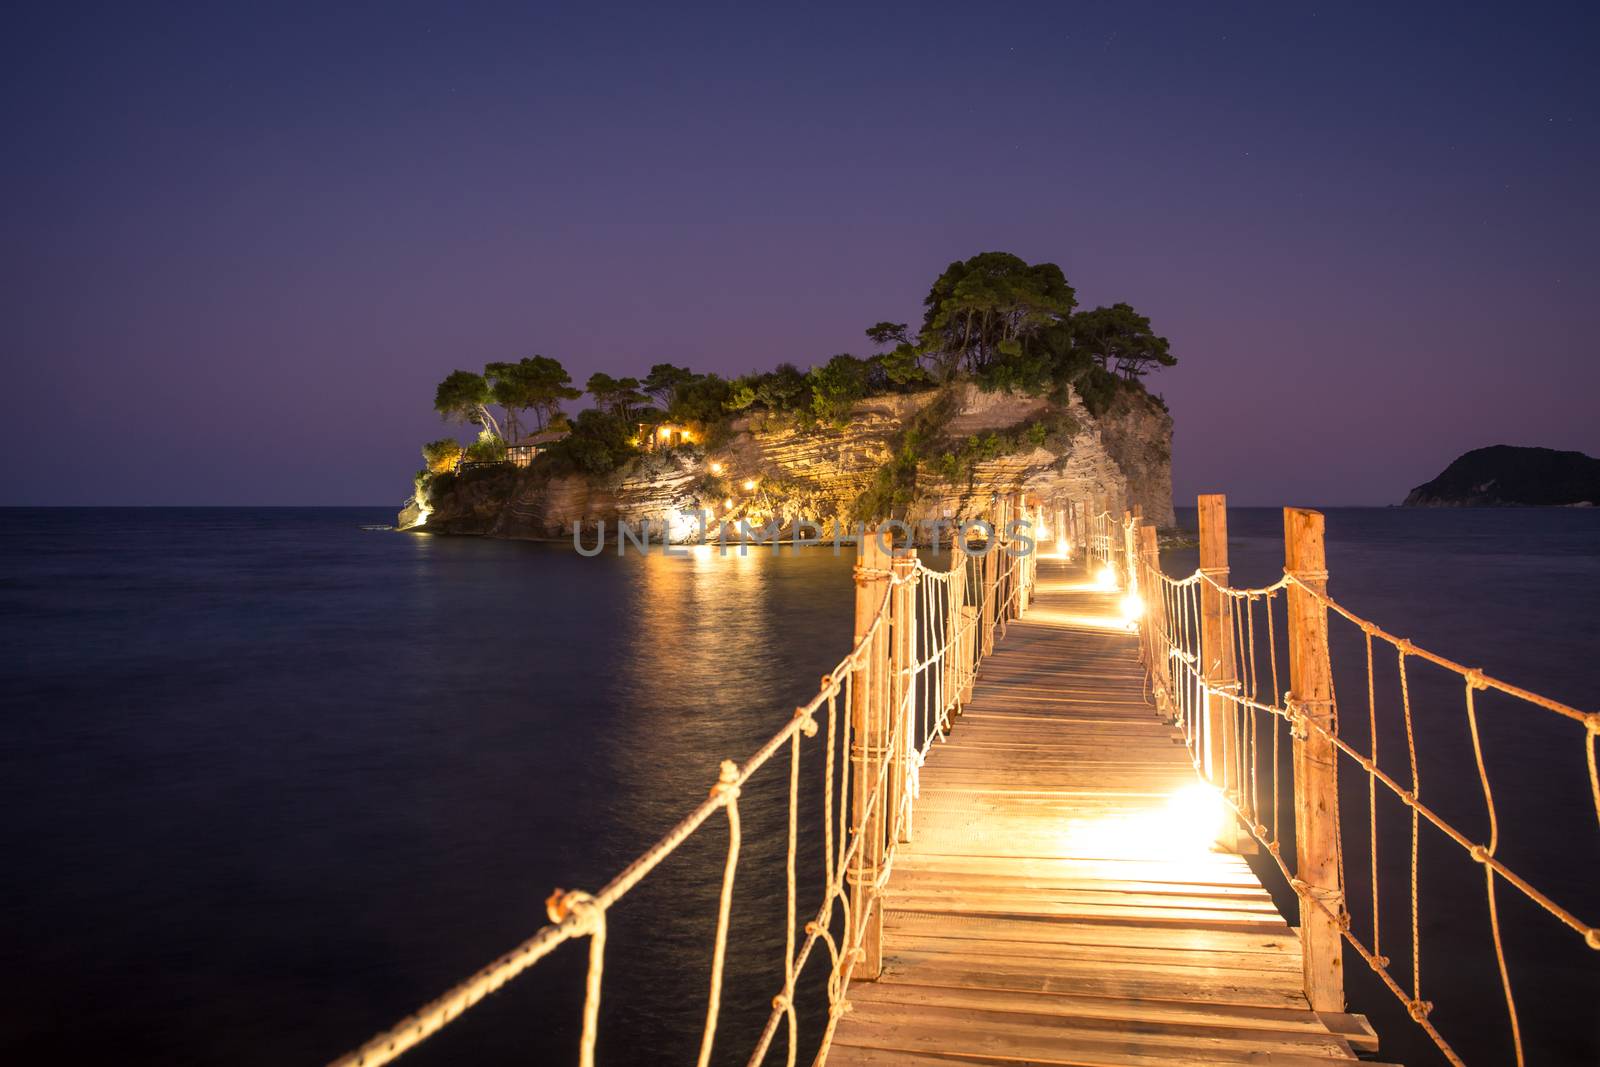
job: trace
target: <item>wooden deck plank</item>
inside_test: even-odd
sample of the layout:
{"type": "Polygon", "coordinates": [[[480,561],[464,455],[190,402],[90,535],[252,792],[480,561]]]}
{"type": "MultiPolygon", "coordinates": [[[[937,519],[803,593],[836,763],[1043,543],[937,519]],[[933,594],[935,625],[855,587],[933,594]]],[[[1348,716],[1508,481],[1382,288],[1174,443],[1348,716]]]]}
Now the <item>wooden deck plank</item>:
{"type": "Polygon", "coordinates": [[[1044,562],[1030,614],[1013,622],[980,673],[971,701],[922,770],[913,841],[901,846],[885,891],[885,968],[878,981],[853,983],[827,1062],[834,1067],[949,1067],[960,1064],[1144,1067],[1157,1064],[1272,1064],[1295,1067],[1354,1061],[1352,1044],[1371,1052],[1372,1034],[1356,1016],[1318,1015],[1305,1001],[1299,940],[1242,857],[1196,849],[1175,852],[1145,830],[1160,825],[1174,794],[1198,780],[1180,736],[1148,703],[1134,639],[1094,620],[1114,615],[1116,597],[1089,589],[1061,565],[1044,562]]]}

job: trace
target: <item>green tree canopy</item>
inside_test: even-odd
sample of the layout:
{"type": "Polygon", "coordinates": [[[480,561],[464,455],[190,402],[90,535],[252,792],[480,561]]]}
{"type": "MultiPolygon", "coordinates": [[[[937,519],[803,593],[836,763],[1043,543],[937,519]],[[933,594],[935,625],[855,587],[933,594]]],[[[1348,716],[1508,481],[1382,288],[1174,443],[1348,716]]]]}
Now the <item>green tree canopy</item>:
{"type": "Polygon", "coordinates": [[[500,428],[487,406],[494,398],[489,384],[483,375],[456,369],[437,386],[434,403],[435,410],[445,419],[463,422],[491,432],[496,438],[503,438],[500,428]]]}
{"type": "Polygon", "coordinates": [[[423,444],[421,451],[428,470],[433,474],[453,470],[463,451],[462,445],[453,438],[444,438],[423,444]]]}
{"type": "Polygon", "coordinates": [[[773,371],[760,376],[755,386],[756,401],[773,411],[792,411],[801,409],[809,402],[810,388],[806,375],[792,363],[785,362],[779,364],[773,371]]]}
{"type": "Polygon", "coordinates": [[[598,474],[608,472],[627,460],[637,450],[628,442],[634,430],[628,421],[617,415],[593,409],[581,411],[573,421],[571,432],[548,449],[553,462],[568,469],[598,474]]]}
{"type": "Polygon", "coordinates": [[[631,377],[615,378],[601,371],[590,376],[586,384],[586,390],[595,400],[597,407],[626,421],[630,420],[636,410],[644,404],[646,397],[640,390],[640,380],[631,377]]]}
{"type": "Polygon", "coordinates": [[[907,344],[911,343],[907,332],[909,324],[886,321],[880,321],[865,331],[867,337],[880,348],[885,348],[891,345],[907,344]]]}
{"type": "Polygon", "coordinates": [[[505,408],[507,415],[507,429],[513,441],[519,438],[519,412],[531,412],[535,432],[541,432],[550,427],[552,421],[561,415],[561,402],[578,398],[582,392],[571,386],[570,375],[557,360],[536,354],[513,363],[503,362],[490,363],[485,368],[485,377],[490,382],[493,399],[505,408]]]}
{"type": "MultiPolygon", "coordinates": [[[[963,367],[982,381],[991,368],[1007,363],[1024,364],[1039,359],[1044,344],[1040,335],[1065,321],[1076,306],[1075,292],[1055,263],[1030,264],[1010,253],[988,252],[951,264],[933,285],[924,301],[925,313],[921,345],[946,377],[963,367]]],[[[1021,368],[1013,366],[1010,378],[1021,368]]]]}
{"type": "Polygon", "coordinates": [[[676,387],[667,410],[668,416],[674,420],[710,424],[725,417],[726,411],[724,406],[731,394],[730,383],[715,374],[698,375],[676,387]]]}
{"type": "Polygon", "coordinates": [[[814,413],[818,418],[841,424],[847,419],[852,405],[868,394],[868,363],[848,353],[834,355],[826,364],[812,369],[809,375],[813,396],[812,405],[814,413]]]}
{"type": "Polygon", "coordinates": [[[1139,314],[1127,303],[1118,303],[1108,307],[1100,307],[1073,315],[1071,326],[1074,348],[1088,356],[1102,369],[1121,376],[1125,381],[1133,381],[1155,368],[1174,366],[1177,359],[1171,354],[1168,339],[1154,334],[1148,317],[1139,314]]]}
{"type": "Polygon", "coordinates": [[[643,391],[651,395],[662,409],[668,407],[677,388],[690,382],[696,377],[691,370],[668,363],[657,363],[651,367],[642,384],[643,391]]]}

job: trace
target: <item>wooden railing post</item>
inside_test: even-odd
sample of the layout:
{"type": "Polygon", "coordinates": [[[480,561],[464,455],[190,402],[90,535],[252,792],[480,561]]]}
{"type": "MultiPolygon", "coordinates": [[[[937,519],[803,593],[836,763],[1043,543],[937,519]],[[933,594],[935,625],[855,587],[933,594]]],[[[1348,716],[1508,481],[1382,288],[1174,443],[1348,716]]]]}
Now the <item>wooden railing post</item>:
{"type": "Polygon", "coordinates": [[[982,600],[980,606],[982,621],[982,630],[979,651],[981,657],[987,657],[993,650],[999,610],[999,550],[1002,507],[997,499],[992,504],[987,516],[991,531],[982,560],[982,600]]]}
{"type": "MultiPolygon", "coordinates": [[[[888,627],[881,627],[866,651],[865,661],[855,674],[851,689],[852,763],[851,825],[860,856],[849,872],[851,888],[852,943],[858,939],[865,956],[856,964],[853,974],[858,979],[873,980],[882,972],[882,907],[872,906],[876,895],[875,884],[883,863],[885,839],[885,806],[882,798],[868,810],[872,791],[877,782],[888,739],[884,714],[883,683],[887,672],[885,635],[888,627]]],[[[855,637],[858,644],[868,633],[878,617],[888,585],[889,558],[882,548],[877,529],[865,530],[859,544],[856,576],[855,637]]]]}
{"type": "Polygon", "coordinates": [[[1133,510],[1123,512],[1120,526],[1117,532],[1119,550],[1122,560],[1123,586],[1130,591],[1135,590],[1138,584],[1136,561],[1136,526],[1140,517],[1136,506],[1133,510]]]}
{"type": "Polygon", "coordinates": [[[915,711],[913,704],[916,690],[912,673],[916,662],[914,637],[917,624],[917,557],[915,548],[908,546],[894,555],[891,568],[899,583],[894,588],[892,600],[892,680],[891,727],[894,737],[895,760],[890,777],[892,803],[886,806],[891,819],[898,821],[897,842],[910,842],[912,830],[912,806],[907,784],[915,741],[914,733],[915,711]]]}
{"type": "Polygon", "coordinates": [[[1006,507],[1004,547],[1002,563],[1006,581],[1004,607],[1004,617],[1008,622],[1020,615],[1022,575],[1022,558],[1012,554],[1017,546],[1017,540],[1013,535],[1012,524],[1025,518],[1023,494],[1016,492],[1006,498],[1006,507]]]}
{"type": "MultiPolygon", "coordinates": [[[[1328,646],[1327,608],[1311,593],[1292,583],[1286,596],[1291,683],[1288,706],[1292,714],[1303,715],[1306,722],[1294,730],[1293,756],[1296,846],[1296,877],[1301,884],[1300,917],[1305,993],[1313,1011],[1342,1012],[1345,1006],[1340,925],[1333,917],[1343,914],[1343,897],[1339,877],[1338,850],[1336,752],[1331,737],[1317,729],[1333,731],[1332,683],[1328,646]]],[[[1323,514],[1313,510],[1285,508],[1285,571],[1314,591],[1325,594],[1327,579],[1323,514]]]]}
{"type": "MultiPolygon", "coordinates": [[[[1204,580],[1200,584],[1200,674],[1208,688],[1205,697],[1203,764],[1207,779],[1236,804],[1239,800],[1238,747],[1236,706],[1227,694],[1237,685],[1231,605],[1226,595],[1204,580]]],[[[1220,586],[1228,586],[1229,574],[1225,495],[1205,494],[1198,497],[1199,555],[1201,572],[1220,586]]],[[[1229,817],[1216,842],[1225,849],[1236,850],[1239,842],[1237,821],[1229,817]]]]}
{"type": "MultiPolygon", "coordinates": [[[[1170,679],[1169,653],[1165,643],[1166,627],[1164,594],[1157,576],[1160,572],[1159,551],[1156,526],[1148,522],[1141,522],[1139,532],[1143,570],[1141,574],[1141,594],[1145,602],[1146,640],[1149,670],[1154,678],[1170,679]]],[[[1158,705],[1164,713],[1170,714],[1168,682],[1156,689],[1158,705]]]]}
{"type": "Polygon", "coordinates": [[[1023,509],[1021,517],[1029,524],[1022,532],[1032,543],[1032,551],[1018,560],[1021,580],[1019,584],[1018,611],[1019,616],[1027,610],[1032,591],[1031,568],[1040,547],[1040,540],[1043,529],[1042,518],[1042,508],[1037,504],[1029,505],[1023,496],[1023,509]]]}
{"type": "MultiPolygon", "coordinates": [[[[1237,683],[1231,607],[1225,594],[1204,580],[1200,584],[1201,630],[1201,674],[1208,687],[1226,688],[1237,683]]],[[[1204,769],[1209,780],[1237,802],[1238,798],[1237,747],[1235,705],[1224,693],[1208,692],[1206,699],[1204,769]]],[[[1199,563],[1202,574],[1220,586],[1228,586],[1229,572],[1225,495],[1205,494],[1198,497],[1199,563]]]]}

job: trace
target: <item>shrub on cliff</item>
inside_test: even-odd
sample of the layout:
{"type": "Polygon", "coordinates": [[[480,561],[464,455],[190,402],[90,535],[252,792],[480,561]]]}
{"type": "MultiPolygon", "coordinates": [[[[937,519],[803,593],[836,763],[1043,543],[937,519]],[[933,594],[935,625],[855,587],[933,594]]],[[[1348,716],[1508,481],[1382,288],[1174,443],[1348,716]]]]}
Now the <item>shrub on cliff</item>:
{"type": "Polygon", "coordinates": [[[445,438],[423,444],[421,451],[426,464],[426,472],[431,473],[440,473],[454,469],[464,450],[461,444],[453,438],[445,438]]]}
{"type": "Polygon", "coordinates": [[[477,463],[498,463],[506,461],[507,451],[505,442],[497,437],[485,436],[474,442],[466,448],[466,457],[469,461],[477,463]]]}
{"type": "Polygon", "coordinates": [[[866,362],[848,353],[833,356],[827,363],[812,369],[809,376],[812,389],[812,412],[817,418],[833,424],[841,424],[848,418],[851,406],[869,394],[868,369],[866,362]]]}
{"type": "Polygon", "coordinates": [[[539,467],[558,472],[607,473],[637,454],[638,450],[631,442],[633,436],[631,424],[618,415],[593,409],[582,411],[573,421],[571,432],[551,445],[546,453],[539,458],[539,467]]]}

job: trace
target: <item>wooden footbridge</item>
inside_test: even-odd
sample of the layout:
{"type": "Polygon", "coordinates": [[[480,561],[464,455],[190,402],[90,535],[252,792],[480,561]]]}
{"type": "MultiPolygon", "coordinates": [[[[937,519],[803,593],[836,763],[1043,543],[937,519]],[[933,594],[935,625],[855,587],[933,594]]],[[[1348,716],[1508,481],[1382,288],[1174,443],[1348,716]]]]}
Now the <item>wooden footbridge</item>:
{"type": "Polygon", "coordinates": [[[952,737],[923,770],[914,839],[899,848],[884,893],[883,964],[875,982],[854,982],[826,1063],[840,1067],[968,1063],[1131,1064],[1325,1063],[1355,1059],[1351,1048],[1377,1046],[1360,1017],[1314,1013],[1304,997],[1299,939],[1241,856],[1210,849],[1224,813],[1203,787],[1178,730],[1150,704],[1136,637],[1123,624],[1118,594],[1101,589],[1082,565],[1043,561],[1034,602],[985,664],[952,737]]]}
{"type": "Polygon", "coordinates": [[[1222,498],[1201,498],[1201,569],[1181,580],[1160,571],[1154,527],[1097,499],[1046,509],[1020,495],[996,500],[981,554],[958,550],[950,570],[931,570],[883,529],[859,546],[854,647],[811,697],[745,762],[724,761],[706,799],[604,888],[551,894],[549,926],[409,1018],[335,1062],[340,1067],[388,1063],[568,940],[587,939],[589,968],[578,1064],[595,1064],[609,909],[706,823],[726,822],[727,849],[698,1065],[807,1061],[836,1066],[1263,1064],[1310,1067],[1375,1055],[1379,1039],[1362,1016],[1345,1012],[1344,959],[1369,966],[1452,1063],[1466,1061],[1431,1021],[1421,982],[1417,849],[1423,831],[1444,835],[1481,866],[1511,1045],[1523,1063],[1521,1032],[1496,909],[1500,894],[1520,894],[1596,950],[1600,932],[1497,858],[1500,833],[1473,698],[1488,689],[1570,723],[1600,818],[1599,713],[1584,713],[1422,650],[1329,599],[1319,513],[1285,510],[1285,577],[1259,590],[1229,586],[1222,498]],[[758,773],[788,774],[787,929],[767,1024],[753,1050],[717,1046],[731,903],[739,880],[741,786],[758,773]],[[1459,674],[1491,831],[1478,841],[1422,799],[1406,664],[1420,660],[1459,674]],[[1409,941],[1391,961],[1378,925],[1377,818],[1379,792],[1408,810],[1411,856],[1409,941]],[[1367,652],[1368,700],[1346,709],[1347,724],[1370,714],[1370,730],[1341,729],[1327,640],[1330,617],[1360,628],[1367,652]],[[1397,657],[1410,777],[1378,757],[1378,714],[1372,691],[1374,644],[1397,657]],[[820,825],[800,825],[802,751],[820,747],[823,813],[820,825]],[[1298,900],[1297,914],[1282,915],[1244,856],[1270,859],[1298,900]],[[1370,819],[1371,885],[1347,885],[1343,850],[1370,819]],[[1370,809],[1341,815],[1337,778],[1341,765],[1364,777],[1370,809]],[[800,838],[822,843],[821,889],[803,900],[800,838]],[[1371,893],[1373,911],[1353,919],[1347,895],[1371,893]],[[826,1015],[804,1012],[807,991],[826,996],[826,1015]]]}

